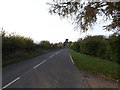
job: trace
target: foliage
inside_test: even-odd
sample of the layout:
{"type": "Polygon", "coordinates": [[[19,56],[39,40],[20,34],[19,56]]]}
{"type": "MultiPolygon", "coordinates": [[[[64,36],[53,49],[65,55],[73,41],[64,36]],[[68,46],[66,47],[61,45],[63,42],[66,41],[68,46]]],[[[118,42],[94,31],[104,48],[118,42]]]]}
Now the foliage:
{"type": "Polygon", "coordinates": [[[80,50],[79,49],[80,47],[78,42],[74,42],[72,46],[71,45],[71,49],[73,49],[75,51],[79,52],[80,50]]]}
{"type": "Polygon", "coordinates": [[[50,49],[51,45],[49,41],[41,41],[40,46],[39,44],[35,44],[31,38],[24,37],[24,36],[17,35],[14,33],[10,33],[12,34],[7,33],[2,29],[0,32],[0,36],[2,36],[2,65],[4,66],[14,63],[22,61],[26,59],[27,59],[43,54],[50,52],[56,49],[52,48],[51,47],[50,49]]]}
{"type": "Polygon", "coordinates": [[[119,27],[120,25],[120,2],[112,2],[113,1],[109,2],[104,2],[104,0],[100,2],[99,1],[97,2],[91,2],[83,0],[53,0],[53,3],[48,3],[50,6],[50,10],[48,11],[52,14],[58,14],[60,17],[72,19],[74,24],[76,24],[76,28],[80,27],[83,32],[85,32],[86,31],[96,23],[98,16],[102,16],[104,17],[103,20],[108,20],[108,19],[112,20],[111,24],[110,24],[106,26],[105,25],[105,29],[109,31],[114,30],[112,31],[116,32],[120,31],[119,27]]]}
{"type": "Polygon", "coordinates": [[[64,43],[64,46],[67,46],[68,44],[68,39],[66,39],[64,43]]]}
{"type": "Polygon", "coordinates": [[[103,59],[107,59],[114,62],[120,63],[120,52],[119,54],[120,50],[120,35],[113,35],[108,38],[106,38],[102,36],[89,36],[82,40],[78,42],[75,42],[72,46],[71,48],[75,51],[78,51],[76,52],[80,51],[81,53],[85,53],[84,54],[93,56],[98,57],[103,59]],[[77,45],[77,49],[76,47],[77,45]]]}
{"type": "Polygon", "coordinates": [[[120,35],[117,36],[113,35],[109,37],[109,52],[110,50],[109,55],[109,59],[113,61],[114,60],[119,63],[120,63],[120,35]]]}
{"type": "Polygon", "coordinates": [[[47,41],[44,40],[40,42],[39,45],[43,48],[47,48],[47,49],[51,47],[51,46],[50,42],[46,40],[47,41]]]}
{"type": "Polygon", "coordinates": [[[85,70],[90,71],[94,73],[96,73],[110,79],[116,79],[117,82],[119,80],[120,82],[120,72],[119,74],[118,70],[120,67],[120,65],[116,63],[108,61],[108,60],[101,59],[89,56],[84,54],[78,53],[72,50],[71,49],[71,54],[75,64],[76,64],[78,68],[85,70]]]}
{"type": "Polygon", "coordinates": [[[4,31],[0,31],[2,32],[0,33],[2,37],[2,52],[3,56],[8,55],[15,54],[17,51],[22,50],[27,51],[31,51],[35,49],[34,45],[35,47],[35,45],[32,39],[30,38],[28,38],[18,35],[13,34],[15,33],[11,34],[6,35],[8,34],[4,31]]]}

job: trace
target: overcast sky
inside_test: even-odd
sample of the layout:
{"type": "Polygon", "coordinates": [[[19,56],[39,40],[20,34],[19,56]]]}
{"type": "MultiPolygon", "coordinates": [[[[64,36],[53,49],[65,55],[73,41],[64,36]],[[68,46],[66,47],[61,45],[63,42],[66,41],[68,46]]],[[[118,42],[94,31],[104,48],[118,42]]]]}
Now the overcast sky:
{"type": "Polygon", "coordinates": [[[98,24],[94,26],[94,29],[89,31],[90,32],[84,33],[80,33],[78,29],[78,31],[74,31],[74,26],[66,20],[61,20],[57,15],[53,16],[48,13],[48,5],[46,5],[46,2],[50,2],[50,0],[0,0],[0,28],[2,28],[3,26],[4,30],[5,30],[10,33],[12,32],[16,32],[18,34],[23,36],[30,37],[36,42],[38,42],[42,40],[48,40],[52,43],[59,42],[63,42],[66,40],[64,39],[69,39],[69,41],[75,41],[79,38],[81,38],[85,36],[86,35],[107,35],[111,34],[111,32],[109,33],[102,30],[102,25],[106,23],[103,22],[99,23],[98,24]]]}

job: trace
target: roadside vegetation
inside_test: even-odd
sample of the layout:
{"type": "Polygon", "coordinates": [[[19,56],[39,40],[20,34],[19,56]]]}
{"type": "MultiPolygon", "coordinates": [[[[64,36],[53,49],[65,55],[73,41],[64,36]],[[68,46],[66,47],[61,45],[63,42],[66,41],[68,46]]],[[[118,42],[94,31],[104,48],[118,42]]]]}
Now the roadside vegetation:
{"type": "Polygon", "coordinates": [[[118,80],[120,80],[120,75],[119,71],[120,67],[120,35],[114,34],[112,35],[107,38],[103,36],[99,35],[100,36],[87,36],[87,37],[83,39],[79,39],[78,41],[73,43],[71,46],[71,53],[75,63],[80,69],[82,69],[94,72],[94,73],[98,73],[106,77],[112,78],[118,80]]]}
{"type": "Polygon", "coordinates": [[[114,80],[118,82],[120,82],[120,73],[119,72],[120,64],[119,64],[106,60],[94,57],[79,53],[75,51],[71,50],[71,54],[76,66],[80,69],[81,69],[95,73],[101,75],[101,76],[109,79],[114,80]]]}
{"type": "Polygon", "coordinates": [[[84,54],[96,57],[107,60],[120,64],[120,35],[119,35],[114,34],[112,35],[107,38],[103,36],[99,35],[100,36],[87,36],[87,37],[83,39],[79,39],[76,43],[75,41],[71,47],[73,50],[84,54]]]}
{"type": "Polygon", "coordinates": [[[35,43],[34,42],[31,38],[26,37],[19,35],[14,34],[16,33],[7,33],[3,30],[1,30],[0,35],[1,37],[2,35],[2,66],[4,66],[14,63],[27,59],[43,54],[56,50],[60,48],[61,48],[63,47],[59,47],[59,43],[55,44],[53,44],[46,40],[44,40],[37,44],[35,43]]]}

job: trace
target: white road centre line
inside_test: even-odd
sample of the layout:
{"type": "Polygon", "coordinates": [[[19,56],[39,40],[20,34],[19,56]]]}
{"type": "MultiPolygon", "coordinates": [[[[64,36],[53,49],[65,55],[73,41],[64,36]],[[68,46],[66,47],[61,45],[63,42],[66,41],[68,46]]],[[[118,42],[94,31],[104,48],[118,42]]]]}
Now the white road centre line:
{"type": "Polygon", "coordinates": [[[37,68],[39,66],[48,60],[44,60],[44,61],[33,67],[33,69],[37,68]]]}
{"type": "Polygon", "coordinates": [[[39,64],[35,66],[34,65],[33,69],[37,68],[40,64],[39,64]]]}
{"type": "Polygon", "coordinates": [[[55,53],[58,54],[58,52],[55,53]]]}
{"type": "Polygon", "coordinates": [[[15,79],[11,82],[3,87],[1,88],[3,89],[0,89],[1,90],[6,88],[21,78],[19,77],[15,79]]]}
{"type": "Polygon", "coordinates": [[[74,62],[70,54],[70,58],[73,64],[74,64],[74,62]]]}
{"type": "Polygon", "coordinates": [[[56,53],[58,53],[62,52],[60,51],[58,52],[56,53]]]}
{"type": "Polygon", "coordinates": [[[45,59],[44,61],[40,63],[40,65],[44,63],[45,62],[47,61],[45,59]]]}
{"type": "MultiPolygon", "coordinates": [[[[48,60],[44,60],[44,61],[39,64],[38,64],[32,68],[34,69],[38,67],[42,64],[48,60]]],[[[56,55],[57,54],[61,52],[62,51],[64,51],[62,50],[58,52],[56,52],[56,55]]],[[[53,56],[52,54],[49,58],[53,58],[51,57],[55,56],[55,53],[53,56]]]]}
{"type": "Polygon", "coordinates": [[[61,51],[56,52],[57,55],[59,53],[64,50],[59,50],[61,51]]]}
{"type": "Polygon", "coordinates": [[[48,58],[51,58],[55,55],[53,55],[48,58]]]}
{"type": "Polygon", "coordinates": [[[62,52],[64,50],[59,51],[62,52]]]}

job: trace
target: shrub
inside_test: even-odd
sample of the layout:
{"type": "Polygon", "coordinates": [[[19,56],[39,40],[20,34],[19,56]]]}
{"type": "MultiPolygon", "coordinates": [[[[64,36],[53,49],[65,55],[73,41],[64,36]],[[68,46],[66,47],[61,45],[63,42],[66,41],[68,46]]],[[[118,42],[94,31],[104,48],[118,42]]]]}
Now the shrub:
{"type": "Polygon", "coordinates": [[[13,34],[9,34],[7,35],[5,31],[1,32],[0,34],[2,34],[2,52],[3,56],[8,55],[15,54],[15,52],[21,50],[30,51],[34,50],[35,46],[34,48],[35,45],[32,39],[31,38],[27,38],[22,36],[13,34]]]}
{"type": "Polygon", "coordinates": [[[79,52],[80,51],[82,53],[93,56],[98,57],[103,59],[107,59],[114,62],[120,63],[120,35],[113,35],[111,36],[107,39],[103,37],[105,36],[89,36],[82,40],[78,42],[75,42],[72,46],[71,48],[75,51],[79,52]]]}
{"type": "Polygon", "coordinates": [[[79,52],[80,51],[80,47],[79,42],[74,42],[72,46],[71,47],[73,50],[79,52]]]}

